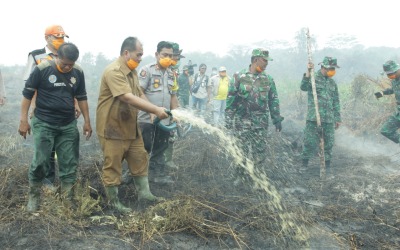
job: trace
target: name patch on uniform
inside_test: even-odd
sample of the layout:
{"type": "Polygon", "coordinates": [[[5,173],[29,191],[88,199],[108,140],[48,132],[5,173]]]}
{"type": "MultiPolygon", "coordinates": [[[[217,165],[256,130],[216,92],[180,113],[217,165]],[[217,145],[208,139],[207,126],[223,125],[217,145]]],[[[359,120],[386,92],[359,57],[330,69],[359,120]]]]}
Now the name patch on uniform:
{"type": "Polygon", "coordinates": [[[61,82],[62,83],[54,83],[54,85],[55,87],[59,87],[66,86],[65,83],[61,82]]]}

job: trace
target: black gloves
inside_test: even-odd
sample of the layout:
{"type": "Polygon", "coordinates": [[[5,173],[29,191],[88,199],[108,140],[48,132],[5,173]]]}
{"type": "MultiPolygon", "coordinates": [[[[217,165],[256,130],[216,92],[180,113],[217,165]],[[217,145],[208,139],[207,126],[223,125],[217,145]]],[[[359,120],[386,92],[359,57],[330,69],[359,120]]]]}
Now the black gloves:
{"type": "Polygon", "coordinates": [[[381,91],[382,92],[378,92],[374,93],[374,94],[377,99],[383,97],[383,92],[381,91]]]}
{"type": "Polygon", "coordinates": [[[282,129],[282,125],[281,122],[277,122],[275,125],[277,133],[278,131],[279,133],[282,129]]]}

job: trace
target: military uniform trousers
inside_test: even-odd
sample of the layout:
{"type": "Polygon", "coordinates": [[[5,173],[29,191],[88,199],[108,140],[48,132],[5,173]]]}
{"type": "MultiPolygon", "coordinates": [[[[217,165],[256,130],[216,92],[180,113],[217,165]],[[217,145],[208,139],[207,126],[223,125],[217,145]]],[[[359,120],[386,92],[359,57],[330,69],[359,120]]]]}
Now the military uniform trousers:
{"type": "Polygon", "coordinates": [[[243,152],[247,158],[251,159],[255,164],[261,163],[265,160],[267,144],[268,128],[254,128],[252,129],[241,129],[237,131],[239,140],[240,140],[243,152]]]}
{"type": "MultiPolygon", "coordinates": [[[[319,152],[319,148],[320,140],[316,121],[310,121],[306,120],[306,126],[304,132],[303,149],[301,157],[303,159],[309,159],[316,155],[317,152],[319,152]]],[[[332,153],[332,149],[334,144],[334,140],[335,124],[333,123],[326,123],[322,122],[321,125],[323,133],[324,145],[324,153],[325,161],[331,160],[332,153]]]]}
{"type": "Polygon", "coordinates": [[[148,172],[148,155],[145,149],[142,137],[139,132],[136,139],[121,140],[119,139],[107,139],[101,136],[98,136],[100,145],[103,152],[104,160],[102,172],[102,176],[103,180],[105,186],[117,186],[121,184],[122,170],[122,164],[123,160],[126,160],[128,164],[128,167],[132,176],[147,176],[148,172]]]}
{"type": "Polygon", "coordinates": [[[400,135],[397,131],[400,127],[400,113],[398,112],[389,117],[383,125],[380,132],[384,136],[396,143],[399,143],[400,139],[400,135]]]}
{"type": "Polygon", "coordinates": [[[181,106],[185,108],[188,107],[189,107],[189,99],[190,95],[188,94],[179,94],[178,98],[181,106]]]}
{"type": "Polygon", "coordinates": [[[34,156],[29,169],[29,182],[41,182],[47,175],[49,171],[49,167],[51,166],[50,160],[50,156],[54,147],[57,154],[57,158],[59,167],[59,179],[65,183],[75,183],[77,176],[77,170],[79,159],[79,132],[77,126],[77,119],[68,124],[63,126],[53,125],[47,123],[33,116],[32,120],[32,124],[34,144],[34,156]]]}
{"type": "MultiPolygon", "coordinates": [[[[54,183],[55,179],[56,172],[55,168],[56,169],[55,148],[54,146],[53,146],[49,161],[50,164],[47,169],[48,169],[48,171],[45,177],[49,182],[54,183]]],[[[32,126],[32,133],[34,133],[34,130],[32,126]]]]}

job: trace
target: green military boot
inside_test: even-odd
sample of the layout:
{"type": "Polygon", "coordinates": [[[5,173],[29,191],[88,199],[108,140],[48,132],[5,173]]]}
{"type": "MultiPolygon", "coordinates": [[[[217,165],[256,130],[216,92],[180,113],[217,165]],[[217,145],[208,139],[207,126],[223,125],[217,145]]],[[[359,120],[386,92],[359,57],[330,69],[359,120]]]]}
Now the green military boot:
{"type": "Polygon", "coordinates": [[[61,197],[71,201],[73,197],[73,188],[74,184],[73,183],[61,182],[61,197]]]}
{"type": "Polygon", "coordinates": [[[178,167],[173,161],[173,143],[170,143],[168,147],[165,151],[164,154],[166,163],[165,164],[168,168],[173,169],[178,169],[178,167]]]}
{"type": "Polygon", "coordinates": [[[28,198],[27,211],[30,212],[36,212],[38,209],[40,202],[40,196],[42,184],[41,182],[30,182],[29,187],[28,198]]]}
{"type": "Polygon", "coordinates": [[[165,200],[164,198],[155,196],[151,193],[149,186],[148,176],[134,176],[134,180],[135,186],[137,190],[138,194],[138,200],[159,201],[165,200]]]}
{"type": "Polygon", "coordinates": [[[110,204],[114,209],[123,214],[132,212],[132,209],[123,205],[119,200],[118,195],[118,187],[116,186],[106,186],[105,189],[107,197],[109,200],[110,204]]]}

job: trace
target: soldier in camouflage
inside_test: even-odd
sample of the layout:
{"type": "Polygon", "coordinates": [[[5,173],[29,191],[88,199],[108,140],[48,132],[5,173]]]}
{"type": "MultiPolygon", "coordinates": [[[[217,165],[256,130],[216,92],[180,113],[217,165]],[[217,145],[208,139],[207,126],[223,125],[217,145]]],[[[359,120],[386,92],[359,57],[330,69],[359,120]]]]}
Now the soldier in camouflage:
{"type": "Polygon", "coordinates": [[[257,48],[252,51],[251,63],[249,67],[239,72],[235,73],[230,85],[226,111],[227,112],[228,128],[233,129],[241,141],[245,154],[252,153],[251,157],[255,163],[262,163],[265,158],[266,143],[269,121],[269,116],[271,116],[273,125],[275,125],[276,131],[280,132],[282,128],[281,122],[284,118],[280,114],[279,102],[278,95],[275,83],[272,77],[264,72],[268,64],[268,61],[272,61],[267,50],[257,48]]]}
{"type": "Polygon", "coordinates": [[[178,95],[178,99],[181,107],[186,108],[189,106],[190,88],[190,81],[189,68],[186,64],[182,69],[182,73],[179,75],[178,79],[178,83],[179,87],[177,95],[178,95]]]}
{"type": "Polygon", "coordinates": [[[339,128],[341,121],[340,108],[340,104],[337,84],[332,78],[335,74],[335,70],[340,67],[337,64],[337,59],[332,57],[325,57],[320,65],[321,65],[321,69],[315,72],[315,80],[318,102],[318,106],[321,122],[322,129],[317,127],[315,108],[310,75],[310,71],[313,67],[312,63],[308,63],[308,71],[304,75],[301,84],[301,90],[308,92],[308,110],[305,130],[304,131],[303,151],[301,156],[302,158],[302,169],[306,169],[310,158],[314,156],[319,146],[319,137],[321,132],[324,140],[325,165],[329,173],[334,139],[334,133],[335,129],[339,128]]]}
{"type": "Polygon", "coordinates": [[[397,104],[397,109],[386,121],[382,127],[380,132],[384,136],[396,143],[399,143],[400,139],[400,135],[397,131],[400,127],[400,73],[399,71],[400,67],[398,63],[392,60],[389,60],[383,64],[383,69],[389,79],[391,79],[392,87],[379,92],[375,93],[376,98],[380,98],[384,95],[390,95],[394,93],[397,104]]]}

